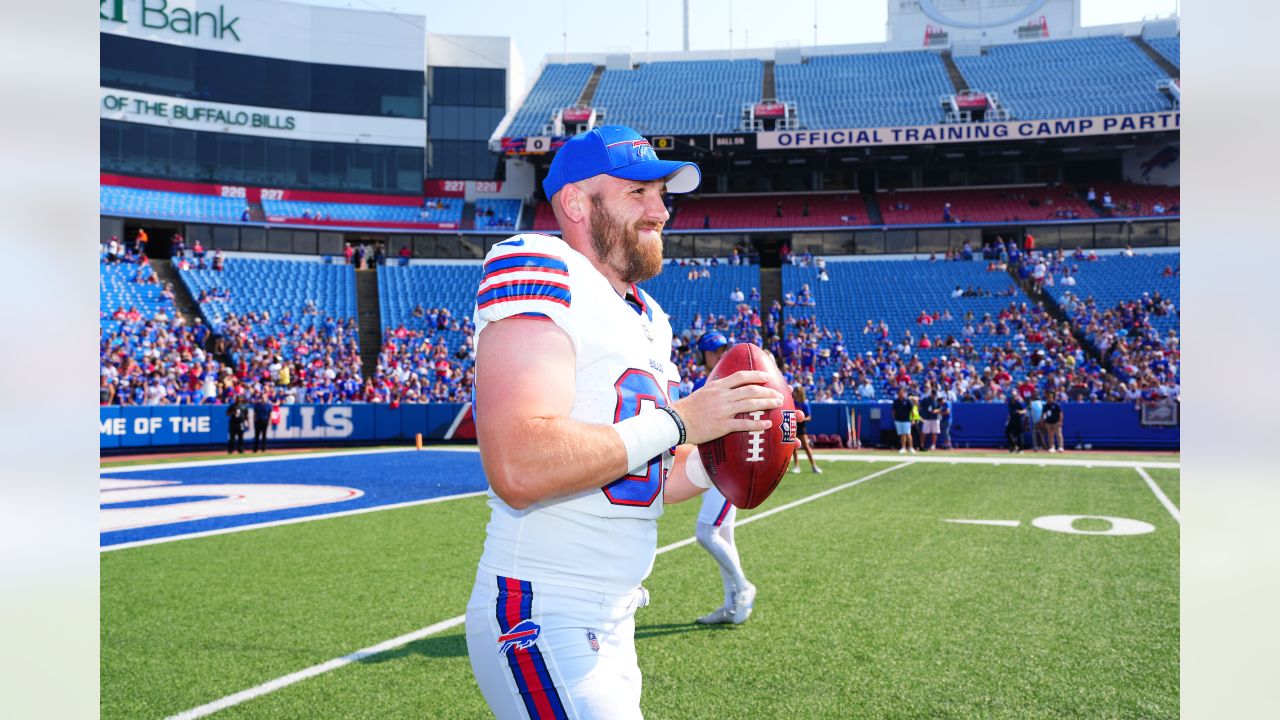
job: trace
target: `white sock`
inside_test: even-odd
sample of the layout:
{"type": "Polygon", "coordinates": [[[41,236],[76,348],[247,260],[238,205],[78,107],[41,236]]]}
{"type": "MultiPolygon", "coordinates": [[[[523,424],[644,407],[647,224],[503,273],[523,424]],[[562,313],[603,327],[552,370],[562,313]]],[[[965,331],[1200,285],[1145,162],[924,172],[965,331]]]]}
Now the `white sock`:
{"type": "Polygon", "coordinates": [[[740,559],[733,541],[732,525],[723,524],[719,527],[706,523],[696,523],[696,538],[699,543],[716,561],[720,568],[725,585],[726,605],[730,603],[732,590],[746,587],[748,582],[741,568],[740,559]]]}

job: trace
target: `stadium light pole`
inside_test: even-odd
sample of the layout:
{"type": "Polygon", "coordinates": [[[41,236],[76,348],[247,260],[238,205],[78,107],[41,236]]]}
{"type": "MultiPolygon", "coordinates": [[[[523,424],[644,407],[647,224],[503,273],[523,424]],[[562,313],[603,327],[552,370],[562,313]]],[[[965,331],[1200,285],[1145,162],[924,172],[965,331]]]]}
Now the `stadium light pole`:
{"type": "Polygon", "coordinates": [[[689,0],[684,0],[683,5],[683,52],[689,52],[689,0]]]}
{"type": "Polygon", "coordinates": [[[731,62],[734,58],[733,49],[734,48],[733,41],[733,2],[730,0],[728,17],[729,23],[729,58],[731,62]]]}
{"type": "Polygon", "coordinates": [[[814,34],[814,46],[817,47],[818,43],[818,0],[814,0],[813,28],[814,34]]]}

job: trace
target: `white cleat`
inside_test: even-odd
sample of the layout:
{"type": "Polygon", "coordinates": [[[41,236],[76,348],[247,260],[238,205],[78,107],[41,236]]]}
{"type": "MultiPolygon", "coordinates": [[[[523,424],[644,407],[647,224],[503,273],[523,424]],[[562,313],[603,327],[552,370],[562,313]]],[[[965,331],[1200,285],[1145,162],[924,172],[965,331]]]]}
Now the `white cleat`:
{"type": "Polygon", "coordinates": [[[915,448],[914,447],[910,447],[912,448],[909,448],[909,453],[912,454],[916,454],[917,452],[915,448]]]}
{"type": "Polygon", "coordinates": [[[795,474],[799,474],[800,473],[800,469],[798,465],[792,467],[791,472],[795,474]]]}
{"type": "Polygon", "coordinates": [[[727,607],[721,607],[707,615],[697,618],[696,622],[699,624],[720,624],[733,622],[733,613],[731,609],[727,607]]]}
{"type": "Polygon", "coordinates": [[[732,622],[735,624],[740,624],[746,621],[749,617],[753,609],[754,599],[756,595],[756,586],[749,584],[746,588],[735,593],[733,600],[732,622]]]}
{"type": "Polygon", "coordinates": [[[906,449],[905,448],[901,448],[898,450],[898,454],[904,454],[906,453],[906,449]]]}
{"type": "Polygon", "coordinates": [[[813,471],[815,474],[819,474],[823,473],[823,470],[819,467],[815,465],[814,467],[813,465],[813,471]]]}

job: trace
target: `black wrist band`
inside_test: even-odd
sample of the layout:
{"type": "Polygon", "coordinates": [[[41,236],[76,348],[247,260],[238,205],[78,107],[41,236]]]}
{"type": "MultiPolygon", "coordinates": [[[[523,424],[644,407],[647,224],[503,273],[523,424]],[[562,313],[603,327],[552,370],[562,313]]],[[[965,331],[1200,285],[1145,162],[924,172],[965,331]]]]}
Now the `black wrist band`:
{"type": "Polygon", "coordinates": [[[686,428],[682,419],[674,409],[668,406],[663,406],[660,409],[666,412],[674,422],[678,430],[679,438],[676,445],[680,445],[685,444],[687,437],[686,428]]]}

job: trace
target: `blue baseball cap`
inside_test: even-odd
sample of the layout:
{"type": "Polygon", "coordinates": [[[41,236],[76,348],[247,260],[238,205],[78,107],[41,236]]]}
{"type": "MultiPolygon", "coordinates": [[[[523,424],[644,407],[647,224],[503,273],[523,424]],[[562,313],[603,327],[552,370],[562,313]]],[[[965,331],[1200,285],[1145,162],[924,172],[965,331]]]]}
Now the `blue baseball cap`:
{"type": "Polygon", "coordinates": [[[648,141],[631,128],[611,125],[598,127],[572,137],[557,151],[542,186],[549,200],[565,185],[603,174],[627,180],[653,181],[665,178],[668,193],[687,193],[696,189],[700,182],[700,171],[696,164],[689,162],[659,160],[648,141]]]}
{"type": "Polygon", "coordinates": [[[719,332],[711,332],[702,336],[698,342],[698,349],[703,352],[710,352],[718,350],[723,347],[730,344],[726,336],[719,332]]]}

